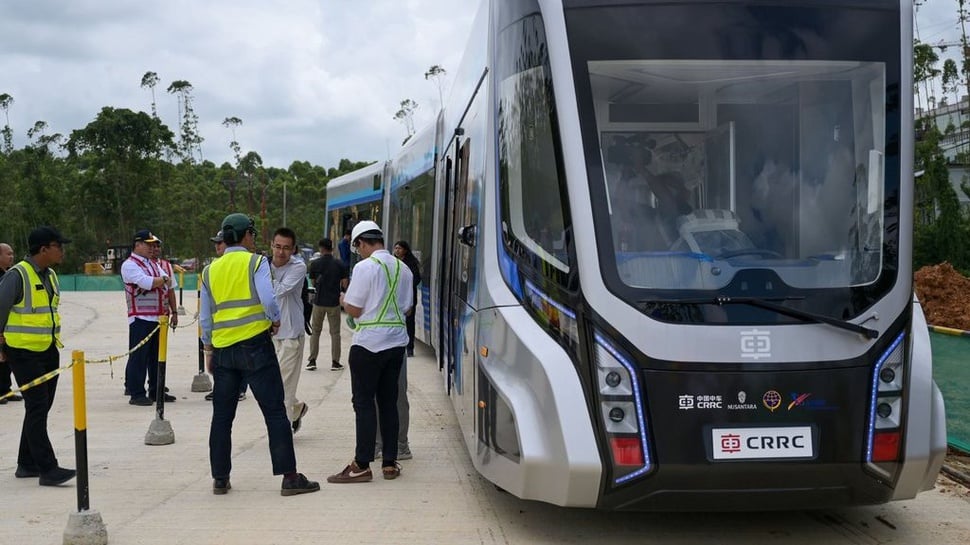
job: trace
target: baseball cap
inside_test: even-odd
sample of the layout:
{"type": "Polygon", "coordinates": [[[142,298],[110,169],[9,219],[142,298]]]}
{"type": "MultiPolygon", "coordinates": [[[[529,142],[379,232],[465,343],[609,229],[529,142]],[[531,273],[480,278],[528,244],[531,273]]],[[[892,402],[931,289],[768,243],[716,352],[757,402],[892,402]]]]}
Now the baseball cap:
{"type": "Polygon", "coordinates": [[[28,246],[31,248],[45,246],[55,242],[62,244],[69,243],[72,241],[64,237],[58,230],[53,227],[47,226],[41,226],[31,231],[28,236],[28,246]]]}
{"type": "Polygon", "coordinates": [[[142,242],[151,243],[162,242],[148,229],[144,229],[136,232],[133,238],[133,242],[142,242]]]}
{"type": "Polygon", "coordinates": [[[222,243],[224,240],[223,235],[223,231],[221,230],[217,232],[215,236],[211,237],[210,236],[210,241],[214,243],[222,243]]]}
{"type": "Polygon", "coordinates": [[[255,235],[255,225],[253,220],[247,215],[240,213],[232,213],[225,217],[222,223],[222,228],[223,236],[225,236],[227,230],[231,230],[241,238],[247,231],[252,231],[255,235]]]}

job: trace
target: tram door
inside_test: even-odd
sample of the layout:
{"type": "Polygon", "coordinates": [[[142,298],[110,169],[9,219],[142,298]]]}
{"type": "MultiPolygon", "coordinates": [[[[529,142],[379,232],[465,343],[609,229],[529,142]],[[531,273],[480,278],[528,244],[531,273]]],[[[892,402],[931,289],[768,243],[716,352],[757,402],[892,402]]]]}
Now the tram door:
{"type": "Polygon", "coordinates": [[[452,204],[448,211],[445,268],[445,298],[442,308],[446,314],[442,329],[445,337],[443,345],[446,384],[449,394],[454,388],[459,395],[463,393],[462,375],[463,339],[464,335],[463,328],[466,322],[463,318],[467,311],[469,283],[473,274],[477,227],[477,212],[474,198],[474,182],[469,174],[470,141],[460,128],[455,135],[455,140],[448,158],[452,170],[448,180],[453,183],[448,192],[452,204]]]}

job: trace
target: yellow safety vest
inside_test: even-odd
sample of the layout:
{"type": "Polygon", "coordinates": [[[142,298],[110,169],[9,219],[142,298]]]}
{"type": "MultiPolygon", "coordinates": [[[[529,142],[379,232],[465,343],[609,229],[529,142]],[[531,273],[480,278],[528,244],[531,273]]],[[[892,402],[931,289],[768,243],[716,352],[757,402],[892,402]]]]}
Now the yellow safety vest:
{"type": "Polygon", "coordinates": [[[60,318],[57,310],[59,302],[59,285],[56,273],[50,269],[50,279],[54,296],[49,295],[40,277],[35,270],[33,265],[27,261],[21,261],[12,267],[11,272],[15,269],[19,272],[23,282],[23,296],[20,302],[12,307],[4,331],[5,343],[13,347],[38,352],[45,352],[54,342],[58,348],[63,346],[60,341],[60,318]]]}
{"type": "Polygon", "coordinates": [[[256,290],[254,273],[264,258],[260,255],[237,251],[227,253],[210,264],[203,272],[203,281],[207,287],[213,304],[212,319],[212,345],[217,348],[224,348],[253,337],[269,329],[272,323],[266,316],[256,290]]]}
{"type": "Polygon", "coordinates": [[[376,318],[371,320],[363,321],[357,323],[356,329],[375,327],[406,327],[406,324],[397,302],[397,287],[399,282],[401,269],[402,264],[400,260],[396,260],[396,268],[393,278],[386,264],[381,260],[375,257],[370,257],[370,259],[379,264],[382,268],[387,280],[388,286],[388,291],[385,297],[380,310],[376,318]],[[389,316],[391,309],[393,309],[393,315],[389,316]]]}

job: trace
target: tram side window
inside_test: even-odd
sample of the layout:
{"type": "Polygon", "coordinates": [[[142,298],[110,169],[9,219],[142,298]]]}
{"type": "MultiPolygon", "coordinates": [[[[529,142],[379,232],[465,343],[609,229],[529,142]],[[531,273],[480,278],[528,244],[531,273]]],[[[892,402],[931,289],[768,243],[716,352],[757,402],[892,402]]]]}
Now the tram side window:
{"type": "Polygon", "coordinates": [[[410,244],[412,252],[420,262],[422,278],[430,278],[432,237],[433,237],[431,212],[434,202],[434,173],[430,169],[407,184],[397,188],[392,192],[390,200],[390,214],[391,222],[389,230],[390,236],[386,242],[390,245],[399,240],[405,240],[410,244]]]}
{"type": "Polygon", "coordinates": [[[499,39],[497,70],[499,86],[498,136],[502,203],[502,225],[504,242],[512,254],[530,261],[542,273],[559,281],[569,269],[569,259],[567,251],[568,213],[564,213],[565,201],[560,176],[560,165],[551,77],[546,50],[544,28],[538,14],[518,20],[504,29],[499,39]]]}

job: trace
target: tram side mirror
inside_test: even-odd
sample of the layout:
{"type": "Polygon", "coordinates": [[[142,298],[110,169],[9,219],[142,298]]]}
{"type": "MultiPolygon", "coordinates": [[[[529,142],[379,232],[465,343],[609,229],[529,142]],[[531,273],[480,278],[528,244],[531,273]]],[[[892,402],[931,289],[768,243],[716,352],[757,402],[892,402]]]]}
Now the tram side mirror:
{"type": "Polygon", "coordinates": [[[461,243],[473,247],[477,245],[477,225],[468,225],[467,226],[461,227],[458,232],[458,237],[461,243]]]}

